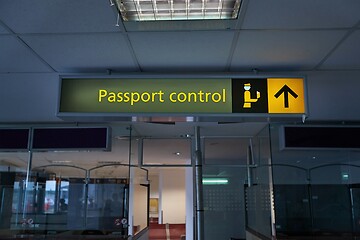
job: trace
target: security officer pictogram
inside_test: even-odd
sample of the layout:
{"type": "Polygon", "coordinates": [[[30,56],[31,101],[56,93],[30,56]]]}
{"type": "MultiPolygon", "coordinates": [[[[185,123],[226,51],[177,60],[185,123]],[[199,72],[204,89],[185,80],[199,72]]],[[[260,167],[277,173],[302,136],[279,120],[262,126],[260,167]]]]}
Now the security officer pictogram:
{"type": "Polygon", "coordinates": [[[249,83],[245,83],[244,86],[245,91],[244,92],[244,101],[243,108],[251,108],[251,103],[257,102],[260,97],[260,92],[258,91],[256,91],[256,98],[251,98],[251,94],[250,90],[251,88],[251,84],[249,83]]]}
{"type": "Polygon", "coordinates": [[[304,78],[248,78],[244,79],[232,79],[232,113],[254,113],[277,114],[305,114],[304,78]]]}

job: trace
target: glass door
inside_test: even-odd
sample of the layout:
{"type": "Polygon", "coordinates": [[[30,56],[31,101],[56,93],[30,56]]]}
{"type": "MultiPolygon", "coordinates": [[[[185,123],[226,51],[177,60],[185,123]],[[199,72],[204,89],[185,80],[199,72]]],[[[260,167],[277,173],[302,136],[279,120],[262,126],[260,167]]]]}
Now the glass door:
{"type": "Polygon", "coordinates": [[[214,126],[206,126],[200,127],[200,131],[203,159],[202,177],[204,221],[204,239],[208,240],[227,239],[246,239],[246,231],[251,230],[267,237],[271,236],[271,203],[269,154],[270,150],[268,131],[267,124],[257,123],[231,123],[214,126]]]}

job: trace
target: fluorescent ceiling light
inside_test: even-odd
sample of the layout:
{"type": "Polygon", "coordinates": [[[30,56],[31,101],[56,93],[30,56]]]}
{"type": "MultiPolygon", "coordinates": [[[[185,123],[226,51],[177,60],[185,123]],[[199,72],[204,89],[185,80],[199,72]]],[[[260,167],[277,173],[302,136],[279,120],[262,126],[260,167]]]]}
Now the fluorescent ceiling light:
{"type": "Polygon", "coordinates": [[[59,164],[70,163],[73,161],[67,160],[52,160],[51,163],[55,164],[59,164]]]}
{"type": "Polygon", "coordinates": [[[148,21],[171,20],[193,20],[216,19],[237,19],[242,0],[116,0],[116,5],[124,21],[148,21]]]}
{"type": "Polygon", "coordinates": [[[202,183],[205,185],[223,185],[228,184],[228,179],[224,178],[203,178],[202,183]]]}

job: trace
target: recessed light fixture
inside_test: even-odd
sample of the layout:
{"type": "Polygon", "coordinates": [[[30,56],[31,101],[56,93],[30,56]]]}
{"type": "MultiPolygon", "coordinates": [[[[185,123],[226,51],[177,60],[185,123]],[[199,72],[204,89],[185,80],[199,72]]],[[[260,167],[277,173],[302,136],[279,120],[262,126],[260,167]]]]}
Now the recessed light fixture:
{"type": "Polygon", "coordinates": [[[173,153],[174,155],[179,156],[181,155],[181,152],[177,152],[173,153]]]}
{"type": "Polygon", "coordinates": [[[173,20],[193,20],[216,19],[237,19],[242,0],[116,0],[116,5],[122,17],[123,21],[150,21],[173,20]]]}
{"type": "Polygon", "coordinates": [[[342,180],[349,180],[349,173],[342,173],[342,180]]]}
{"type": "Polygon", "coordinates": [[[114,138],[118,140],[129,140],[129,136],[115,136],[114,138]]]}

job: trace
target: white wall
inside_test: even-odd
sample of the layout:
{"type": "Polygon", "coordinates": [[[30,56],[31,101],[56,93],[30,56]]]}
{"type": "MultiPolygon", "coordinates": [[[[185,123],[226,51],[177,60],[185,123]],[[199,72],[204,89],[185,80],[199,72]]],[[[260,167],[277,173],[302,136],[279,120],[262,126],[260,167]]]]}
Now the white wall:
{"type": "Polygon", "coordinates": [[[148,219],[147,218],[148,196],[147,187],[139,185],[142,184],[147,184],[146,176],[146,172],[141,169],[137,168],[130,168],[130,182],[129,191],[130,189],[129,198],[129,226],[128,230],[130,235],[134,235],[136,234],[133,230],[132,226],[139,226],[139,232],[147,226],[148,219]]]}
{"type": "Polygon", "coordinates": [[[150,198],[159,198],[159,176],[157,175],[152,175],[154,176],[149,176],[150,186],[150,198]]]}
{"type": "MultiPolygon", "coordinates": [[[[157,175],[150,176],[152,175],[149,176],[150,188],[150,198],[155,198],[159,199],[159,176],[157,175]]],[[[149,216],[152,217],[158,218],[159,217],[159,213],[157,212],[151,212],[151,207],[150,207],[149,211],[149,216]]]]}
{"type": "Polygon", "coordinates": [[[193,223],[194,208],[193,189],[193,169],[191,168],[186,168],[185,172],[186,190],[186,239],[190,240],[193,239],[194,234],[193,223]]]}
{"type": "Polygon", "coordinates": [[[160,212],[162,209],[162,219],[159,219],[163,224],[168,223],[185,223],[185,187],[185,171],[184,167],[179,169],[162,169],[160,173],[160,179],[159,183],[160,197],[159,205],[160,212]]]}
{"type": "Polygon", "coordinates": [[[146,227],[147,227],[147,188],[143,186],[136,184],[134,186],[134,197],[133,202],[134,206],[133,213],[133,226],[140,226],[139,231],[140,231],[146,227]]]}

